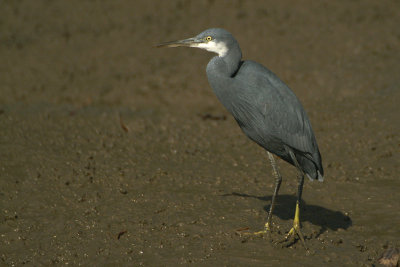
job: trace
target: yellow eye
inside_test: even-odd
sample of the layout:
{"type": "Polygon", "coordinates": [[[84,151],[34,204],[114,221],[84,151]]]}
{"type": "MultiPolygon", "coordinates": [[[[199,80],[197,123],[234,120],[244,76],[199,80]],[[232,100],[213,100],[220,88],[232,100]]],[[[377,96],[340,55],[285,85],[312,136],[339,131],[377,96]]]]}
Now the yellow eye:
{"type": "Polygon", "coordinates": [[[212,39],[212,37],[211,36],[207,36],[205,39],[207,40],[205,41],[211,41],[212,39]]]}

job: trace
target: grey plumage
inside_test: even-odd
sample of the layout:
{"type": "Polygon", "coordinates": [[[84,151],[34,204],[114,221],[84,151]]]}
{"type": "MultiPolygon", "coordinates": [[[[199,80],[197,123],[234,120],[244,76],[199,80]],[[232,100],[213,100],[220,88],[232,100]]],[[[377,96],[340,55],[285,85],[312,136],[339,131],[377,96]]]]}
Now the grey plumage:
{"type": "Polygon", "coordinates": [[[198,37],[215,36],[219,40],[226,43],[229,52],[223,57],[216,56],[207,64],[207,74],[210,85],[221,102],[234,117],[245,134],[252,140],[264,148],[293,165],[294,164],[287,150],[291,149],[296,157],[303,171],[312,179],[323,180],[323,169],[319,149],[307,115],[299,100],[286,84],[281,81],[274,73],[258,63],[250,60],[241,61],[241,51],[237,42],[230,33],[222,29],[209,29],[198,35],[198,37]]]}
{"type": "MultiPolygon", "coordinates": [[[[245,134],[260,146],[298,168],[300,172],[298,196],[298,204],[300,200],[303,183],[303,172],[311,179],[323,180],[323,170],[320,152],[308,117],[300,102],[291,89],[269,70],[260,64],[251,60],[241,61],[242,54],[238,43],[232,35],[224,29],[214,28],[207,30],[192,38],[162,44],[158,46],[185,46],[201,48],[219,54],[210,60],[206,70],[209,82],[219,100],[233,116],[245,134]]],[[[273,206],[280,184],[281,179],[272,156],[269,156],[276,175],[276,185],[266,229],[269,228],[273,206]]],[[[295,229],[301,238],[304,243],[302,236],[299,229],[295,229]]]]}

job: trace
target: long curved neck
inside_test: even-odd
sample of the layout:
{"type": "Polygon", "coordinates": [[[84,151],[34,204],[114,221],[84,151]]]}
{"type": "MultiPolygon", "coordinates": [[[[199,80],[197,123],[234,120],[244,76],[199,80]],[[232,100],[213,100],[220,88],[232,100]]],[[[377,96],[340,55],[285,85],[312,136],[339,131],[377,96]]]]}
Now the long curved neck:
{"type": "Polygon", "coordinates": [[[207,66],[207,73],[208,77],[216,75],[220,76],[231,77],[236,73],[239,67],[242,56],[241,50],[237,43],[236,43],[231,46],[229,50],[223,57],[217,56],[211,59],[207,66]]]}
{"type": "Polygon", "coordinates": [[[217,97],[228,110],[230,110],[230,105],[227,95],[233,93],[229,85],[232,81],[232,78],[235,73],[237,73],[241,60],[241,52],[239,46],[237,46],[237,49],[230,49],[227,54],[222,57],[217,56],[211,59],[207,66],[207,69],[206,69],[208,80],[213,90],[217,97]]]}

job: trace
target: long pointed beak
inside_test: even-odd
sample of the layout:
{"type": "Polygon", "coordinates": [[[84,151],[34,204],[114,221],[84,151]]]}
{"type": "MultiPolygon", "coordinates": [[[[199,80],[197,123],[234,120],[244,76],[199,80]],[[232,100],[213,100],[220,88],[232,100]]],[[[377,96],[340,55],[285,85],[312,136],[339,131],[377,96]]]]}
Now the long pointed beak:
{"type": "Polygon", "coordinates": [[[156,45],[156,47],[174,47],[187,46],[191,46],[203,42],[199,40],[197,40],[194,38],[189,38],[187,39],[175,41],[172,41],[159,44],[156,45]]]}

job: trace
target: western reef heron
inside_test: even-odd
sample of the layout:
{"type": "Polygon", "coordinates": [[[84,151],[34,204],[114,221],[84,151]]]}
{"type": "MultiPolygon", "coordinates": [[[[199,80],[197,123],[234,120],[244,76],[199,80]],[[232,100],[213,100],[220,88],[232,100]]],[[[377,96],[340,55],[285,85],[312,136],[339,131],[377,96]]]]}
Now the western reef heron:
{"type": "Polygon", "coordinates": [[[214,28],[206,30],[194,37],[177,41],[168,42],[157,45],[159,47],[177,47],[182,46],[199,48],[218,54],[208,62],[206,70],[209,83],[218,99],[233,116],[242,130],[248,137],[266,150],[273,169],[273,173],[275,180],[275,186],[267,219],[264,229],[254,234],[270,233],[271,229],[271,221],[277,195],[281,184],[282,178],[278,170],[273,154],[277,156],[296,167],[298,171],[298,184],[296,208],[294,217],[293,226],[286,236],[284,240],[298,236],[306,249],[305,241],[300,229],[300,204],[305,174],[312,180],[322,181],[324,174],[320,152],[308,117],[299,100],[288,86],[277,77],[273,72],[256,62],[248,60],[242,61],[242,54],[238,42],[228,31],[218,28],[214,28]]]}

